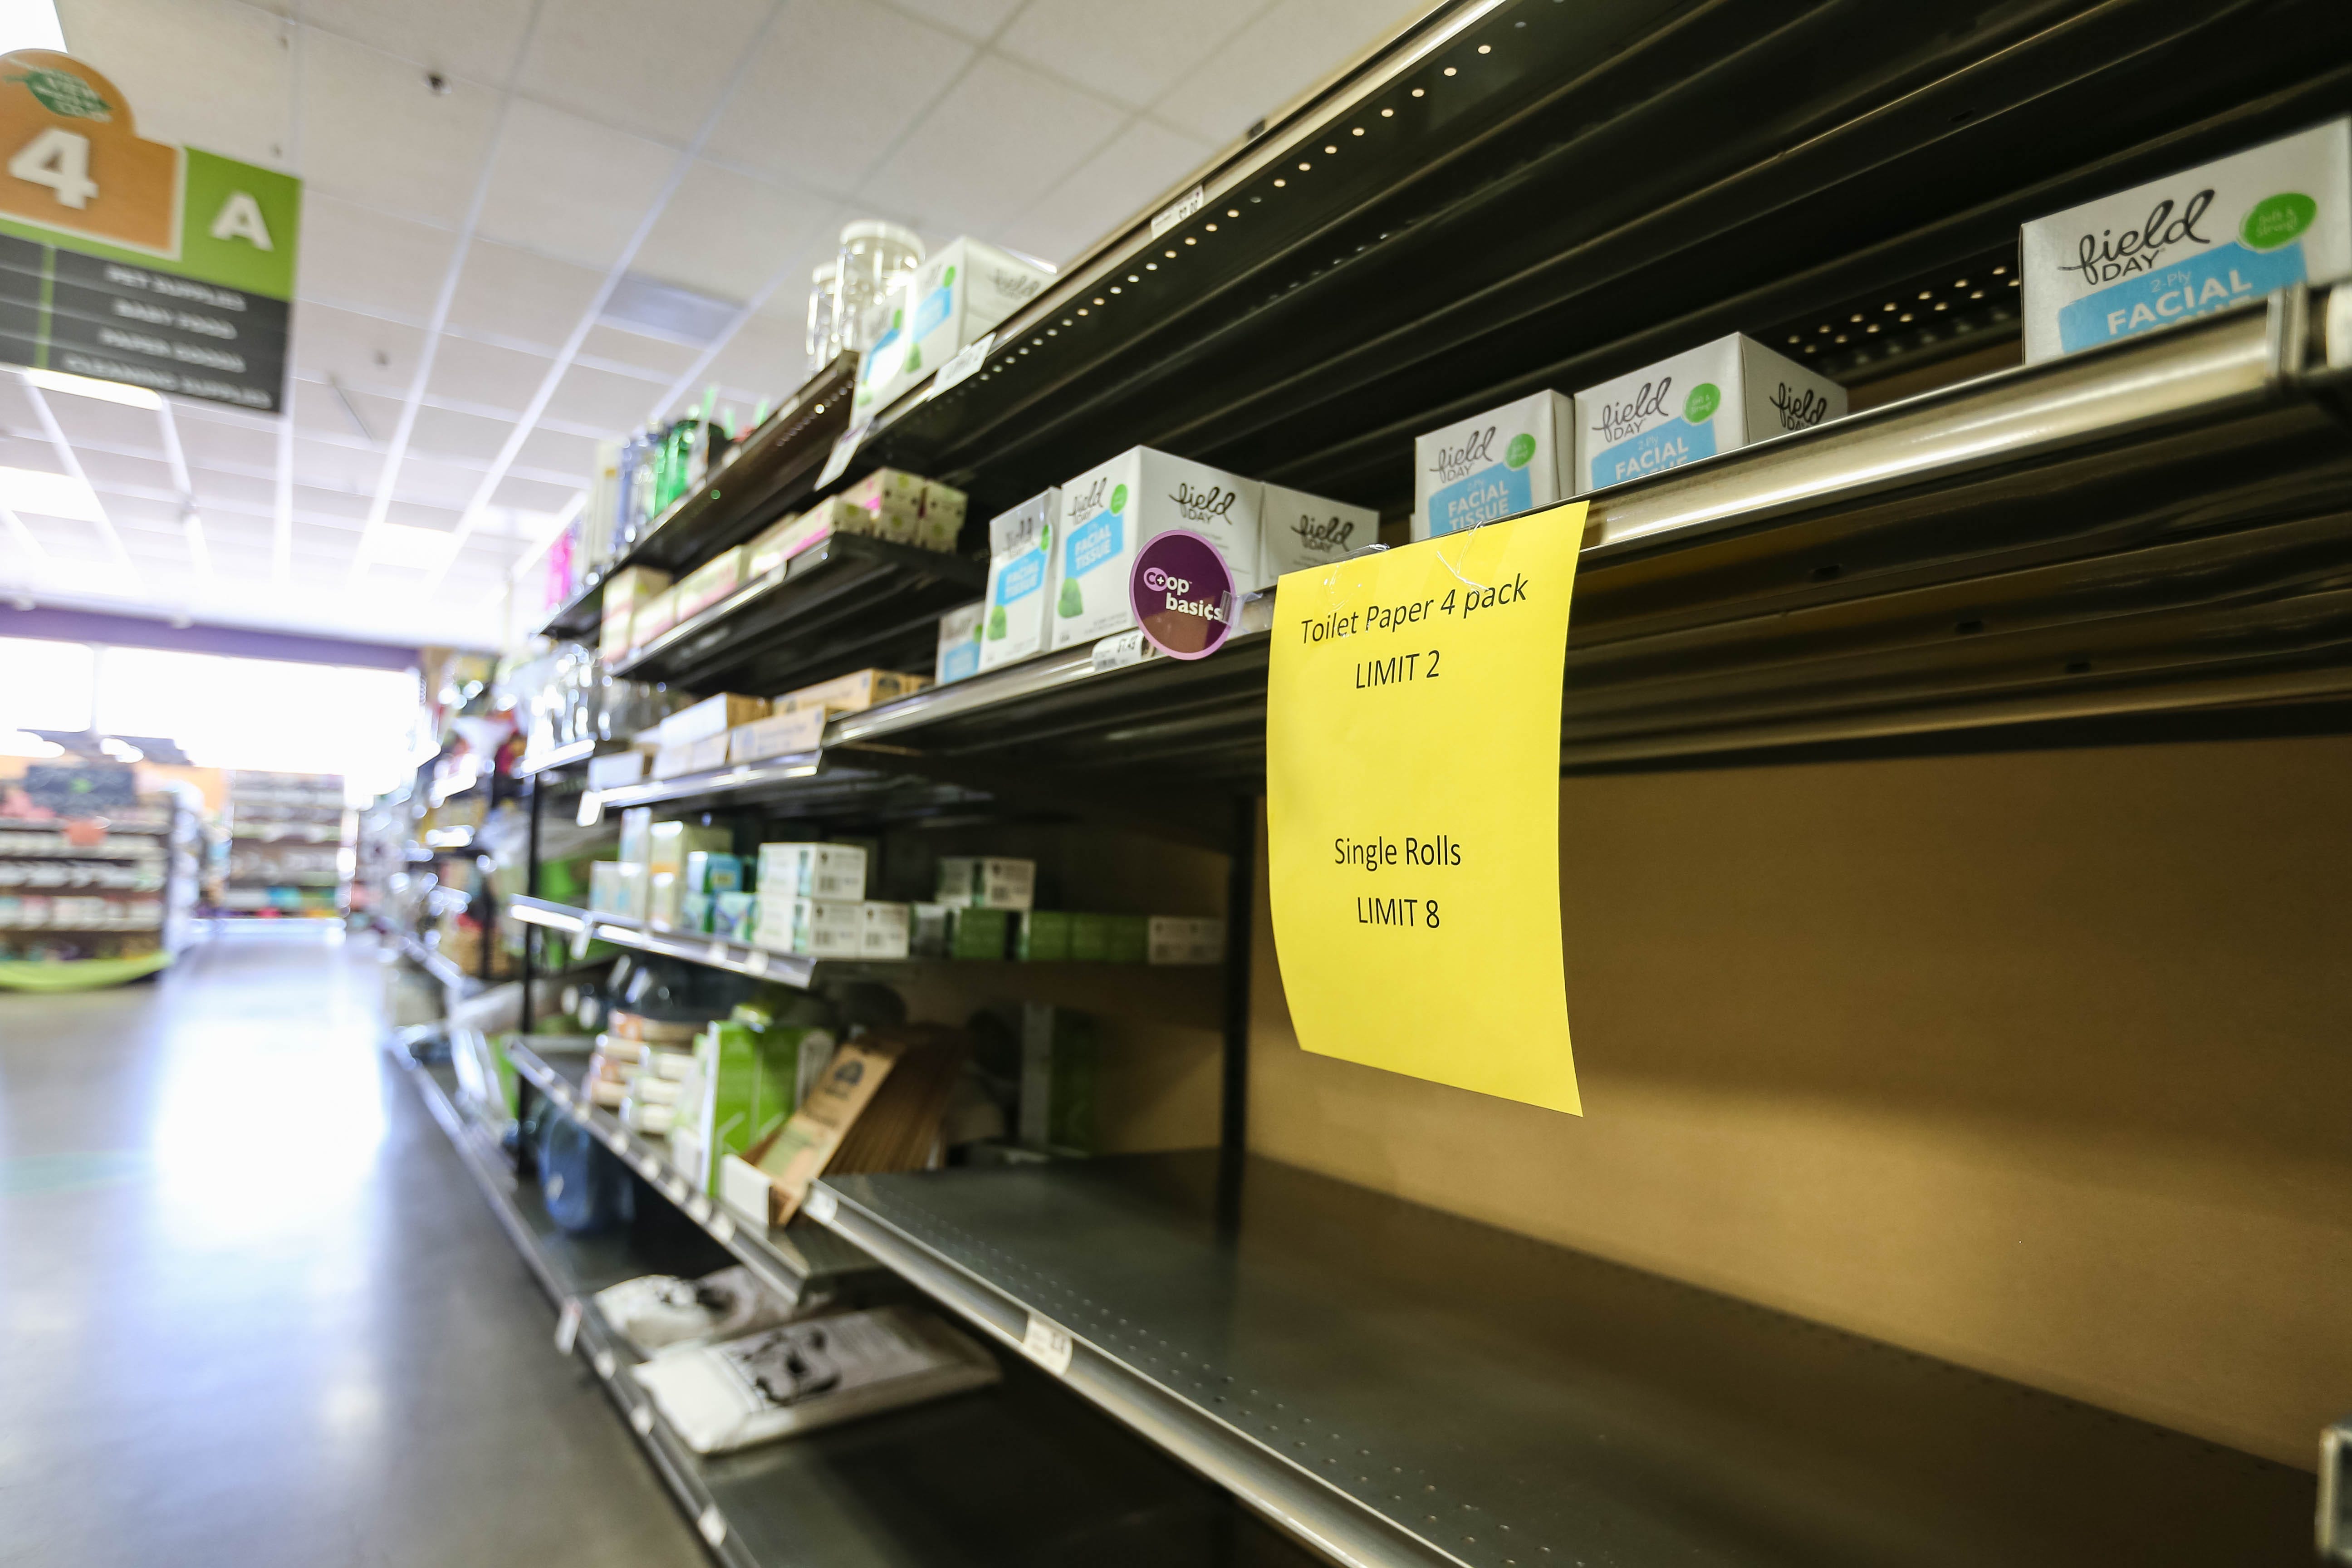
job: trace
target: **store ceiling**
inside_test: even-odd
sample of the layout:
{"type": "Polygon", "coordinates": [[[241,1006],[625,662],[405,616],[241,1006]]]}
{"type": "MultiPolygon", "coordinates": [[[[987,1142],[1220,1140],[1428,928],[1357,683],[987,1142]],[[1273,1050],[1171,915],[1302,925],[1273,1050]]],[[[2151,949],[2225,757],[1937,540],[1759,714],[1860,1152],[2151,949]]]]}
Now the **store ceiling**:
{"type": "Polygon", "coordinates": [[[1250,124],[1402,22],[1411,0],[710,0],[688,8],[638,0],[59,0],[67,44],[129,98],[142,132],[300,174],[306,205],[293,331],[289,421],[174,398],[163,415],[0,379],[0,465],[88,479],[99,500],[0,531],[0,591],[16,599],[412,642],[491,645],[501,638],[512,569],[580,499],[598,441],[684,409],[711,385],[742,414],[799,384],[808,277],[852,217],[888,217],[938,242],[967,232],[1055,262],[1066,261],[1250,124]]]}

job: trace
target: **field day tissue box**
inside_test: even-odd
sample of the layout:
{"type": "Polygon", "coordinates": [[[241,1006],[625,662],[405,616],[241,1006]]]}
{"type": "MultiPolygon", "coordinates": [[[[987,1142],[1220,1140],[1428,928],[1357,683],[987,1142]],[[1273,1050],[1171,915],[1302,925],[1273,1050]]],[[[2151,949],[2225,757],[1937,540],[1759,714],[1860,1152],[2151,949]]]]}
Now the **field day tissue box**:
{"type": "Polygon", "coordinates": [[[2029,363],[2107,343],[2217,310],[2296,283],[2330,281],[2352,273],[2352,120],[2339,120],[2024,225],[2021,233],[2025,357],[2029,363]]]}
{"type": "Polygon", "coordinates": [[[1258,585],[1270,585],[1283,574],[1331,564],[1378,541],[1379,521],[1377,512],[1269,483],[1262,486],[1258,585]]]}
{"type": "Polygon", "coordinates": [[[1055,649],[1092,641],[1133,626],[1129,581],[1136,550],[1147,539],[1171,529],[1186,529],[1206,537],[1220,551],[1239,592],[1258,588],[1260,484],[1214,468],[1137,447],[1061,486],[1065,522],[1056,550],[1056,574],[1050,640],[1055,649]]]}
{"type": "Polygon", "coordinates": [[[1579,393],[1574,399],[1579,454],[1574,494],[1654,474],[1774,436],[1805,428],[1845,415],[1847,395],[1839,384],[1738,333],[1579,393]]]}
{"type": "Polygon", "coordinates": [[[1061,490],[1051,488],[990,521],[990,565],[983,598],[984,618],[979,653],[979,668],[984,671],[1028,658],[1045,649],[1049,617],[1058,584],[1054,546],[1061,527],[1061,490]]]}
{"type": "Polygon", "coordinates": [[[1549,390],[1415,438],[1415,509],[1410,533],[1414,542],[1444,535],[1561,500],[1572,492],[1568,481],[1574,445],[1572,407],[1567,397],[1549,390]]]}

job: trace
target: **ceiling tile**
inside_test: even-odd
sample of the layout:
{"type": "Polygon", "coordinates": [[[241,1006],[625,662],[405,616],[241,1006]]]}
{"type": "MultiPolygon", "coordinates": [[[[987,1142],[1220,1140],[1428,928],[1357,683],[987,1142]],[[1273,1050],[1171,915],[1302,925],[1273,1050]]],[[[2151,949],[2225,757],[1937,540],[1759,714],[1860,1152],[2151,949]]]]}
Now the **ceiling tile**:
{"type": "Polygon", "coordinates": [[[896,0],[898,7],[974,40],[985,40],[1021,7],[1024,0],[896,0]]]}
{"type": "Polygon", "coordinates": [[[395,485],[394,500],[439,508],[462,509],[478,488],[483,476],[481,464],[422,457],[412,450],[403,462],[395,485]]]}
{"type": "Polygon", "coordinates": [[[1139,110],[1192,70],[1264,7],[1265,0],[1189,0],[1180,7],[1156,0],[1031,0],[998,38],[995,48],[1139,110]]]}
{"type": "Polygon", "coordinates": [[[502,338],[544,344],[551,353],[565,341],[602,286],[604,271],[478,238],[468,248],[448,319],[450,327],[502,338]]]}
{"type": "Polygon", "coordinates": [[[274,432],[198,416],[192,416],[185,404],[174,403],[174,416],[185,458],[192,467],[220,466],[274,469],[277,458],[277,439],[274,432]]]}
{"type": "Polygon", "coordinates": [[[205,469],[193,476],[196,486],[199,510],[216,508],[225,511],[268,519],[275,518],[275,485],[269,480],[205,469]]]}
{"type": "Polygon", "coordinates": [[[290,28],[281,18],[230,0],[64,0],[58,9],[69,50],[107,76],[129,101],[137,132],[150,139],[181,142],[264,166],[286,167],[291,100],[290,28]]]}
{"type": "Polygon", "coordinates": [[[329,195],[456,227],[461,222],[490,146],[496,107],[495,94],[460,80],[436,96],[408,61],[314,30],[305,35],[300,84],[303,173],[309,184],[329,195]]]}
{"type": "Polygon", "coordinates": [[[311,301],[300,301],[295,312],[290,356],[295,374],[319,383],[333,375],[346,389],[373,391],[394,397],[404,396],[415,372],[425,336],[416,328],[311,301]]]}
{"type": "Polygon", "coordinates": [[[426,393],[432,398],[519,413],[528,406],[554,362],[551,357],[446,334],[441,340],[426,393]]]}
{"type": "Polygon", "coordinates": [[[520,77],[520,89],[536,98],[606,124],[682,145],[694,135],[726,86],[728,77],[776,5],[776,0],[700,0],[687,13],[673,17],[651,11],[638,0],[543,0],[541,16],[520,77]]]}
{"type": "Polygon", "coordinates": [[[85,444],[150,454],[160,458],[164,451],[161,420],[156,413],[103,400],[52,392],[46,399],[68,441],[79,447],[85,444]]]}
{"type": "Polygon", "coordinates": [[[1152,106],[1153,115],[1221,145],[1243,134],[1253,122],[1288,101],[1363,48],[1392,34],[1411,15],[1392,0],[1278,0],[1273,7],[1217,50],[1152,106]]]}
{"type": "Polygon", "coordinates": [[[645,381],[575,364],[568,370],[548,405],[547,414],[567,423],[616,437],[642,423],[654,392],[645,381]]]}
{"type": "Polygon", "coordinates": [[[1118,110],[1026,67],[985,56],[938,101],[927,118],[908,135],[866,187],[877,199],[919,215],[924,226],[985,234],[1030,205],[1109,137],[1123,119],[1118,110]]]}
{"type": "Polygon", "coordinates": [[[1113,225],[1134,216],[1143,205],[1202,163],[1213,149],[1202,140],[1148,121],[1137,121],[1003,232],[1008,245],[1063,266],[1107,234],[1113,225]]]}
{"type": "Polygon", "coordinates": [[[533,102],[519,100],[511,103],[479,229],[486,236],[590,266],[609,268],[634,232],[677,156],[658,144],[533,102]]]}
{"type": "Polygon", "coordinates": [[[562,511],[583,487],[582,483],[565,486],[510,476],[501,482],[492,498],[493,505],[533,512],[552,513],[562,511]]]}
{"type": "MultiPolygon", "coordinates": [[[[802,331],[796,327],[769,317],[753,317],[726,343],[698,381],[716,382],[734,395],[781,402],[806,379],[802,331]]],[[[687,395],[699,396],[698,386],[687,395]]]]}
{"type": "Polygon", "coordinates": [[[708,155],[822,190],[845,194],[856,188],[897,139],[973,56],[971,45],[869,0],[793,0],[772,27],[706,147],[708,155]]]}
{"type": "Polygon", "coordinates": [[[312,526],[355,529],[363,524],[370,508],[370,496],[363,491],[350,491],[298,484],[293,489],[293,506],[298,523],[305,520],[312,526]]]}
{"type": "Polygon", "coordinates": [[[583,341],[577,359],[624,374],[633,371],[643,373],[652,387],[657,387],[687,370],[702,353],[698,348],[648,336],[623,328],[601,324],[592,329],[583,341]]]}
{"type": "Polygon", "coordinates": [[[387,510],[386,521],[408,526],[428,528],[446,532],[456,531],[461,515],[456,507],[440,507],[408,501],[394,501],[387,510]]]}
{"type": "Polygon", "coordinates": [[[788,274],[814,264],[819,247],[831,251],[834,219],[841,208],[834,201],[698,161],[689,170],[633,265],[634,270],[731,301],[748,300],[781,270],[788,274]]]}
{"type": "Polygon", "coordinates": [[[570,473],[584,477],[590,474],[596,461],[598,439],[541,427],[529,436],[520,450],[518,468],[526,466],[537,472],[555,474],[570,473]]]}
{"type": "Polygon", "coordinates": [[[302,298],[421,320],[429,319],[452,255],[456,236],[446,231],[339,200],[322,194],[312,194],[304,201],[298,289],[302,298]]]}
{"type": "Polygon", "coordinates": [[[312,27],[343,35],[425,67],[488,86],[503,85],[514,62],[532,11],[532,0],[404,0],[390,5],[380,0],[300,0],[302,17],[312,27]]]}
{"type": "Polygon", "coordinates": [[[116,489],[141,490],[173,495],[177,488],[168,464],[160,458],[142,458],[94,449],[77,448],[77,455],[92,487],[101,492],[116,489]]]}
{"type": "Polygon", "coordinates": [[[418,409],[409,450],[423,457],[455,458],[485,467],[496,457],[513,428],[512,422],[427,406],[418,409]]]}

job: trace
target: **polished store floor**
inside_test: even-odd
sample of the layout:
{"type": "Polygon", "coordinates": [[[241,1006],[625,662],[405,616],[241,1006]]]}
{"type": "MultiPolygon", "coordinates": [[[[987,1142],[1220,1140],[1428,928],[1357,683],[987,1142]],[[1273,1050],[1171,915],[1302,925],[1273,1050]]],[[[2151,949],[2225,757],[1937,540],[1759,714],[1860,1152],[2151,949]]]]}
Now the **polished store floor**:
{"type": "Polygon", "coordinates": [[[660,1568],[706,1562],[698,1543],[583,1366],[551,1348],[553,1316],[435,1122],[377,1047],[380,970],[370,942],[291,923],[225,930],[155,983],[79,996],[0,996],[0,1565],[162,1568],[546,1563],[660,1568]]]}

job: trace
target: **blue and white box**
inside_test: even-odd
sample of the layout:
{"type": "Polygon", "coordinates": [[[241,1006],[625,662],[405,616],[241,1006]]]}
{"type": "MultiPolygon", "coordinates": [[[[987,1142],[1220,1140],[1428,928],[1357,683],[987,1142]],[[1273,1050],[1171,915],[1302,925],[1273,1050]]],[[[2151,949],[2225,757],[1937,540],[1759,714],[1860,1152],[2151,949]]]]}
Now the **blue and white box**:
{"type": "Polygon", "coordinates": [[[1061,490],[1053,487],[990,521],[990,568],[983,597],[984,623],[979,647],[979,669],[987,670],[1030,658],[1047,647],[1048,624],[1058,589],[1055,542],[1061,531],[1061,490]]]}
{"type": "Polygon", "coordinates": [[[1129,582],[1136,552],[1144,541],[1169,530],[1185,529],[1203,535],[1220,551],[1240,593],[1260,588],[1260,483],[1139,446],[1061,486],[1064,521],[1054,563],[1055,579],[1049,639],[1054,649],[1090,643],[1134,625],[1129,582]]]}
{"type": "Polygon", "coordinates": [[[1414,542],[1440,536],[1565,500],[1574,492],[1570,481],[1574,447],[1571,401],[1559,393],[1546,391],[1415,439],[1415,510],[1410,531],[1414,542]]]}
{"type": "Polygon", "coordinates": [[[1734,334],[1579,393],[1574,400],[1577,431],[1576,494],[1646,477],[1717,454],[1844,416],[1847,395],[1841,385],[1741,334],[1734,334]]]}
{"type": "Polygon", "coordinates": [[[943,686],[979,673],[982,633],[986,602],[982,601],[961,606],[943,615],[940,620],[935,662],[935,683],[943,686]]]}
{"type": "Polygon", "coordinates": [[[2294,284],[2334,281],[2352,273],[2352,120],[2339,120],[2024,225],[2021,234],[2025,355],[2029,363],[2054,358],[2188,321],[2294,284]]]}

